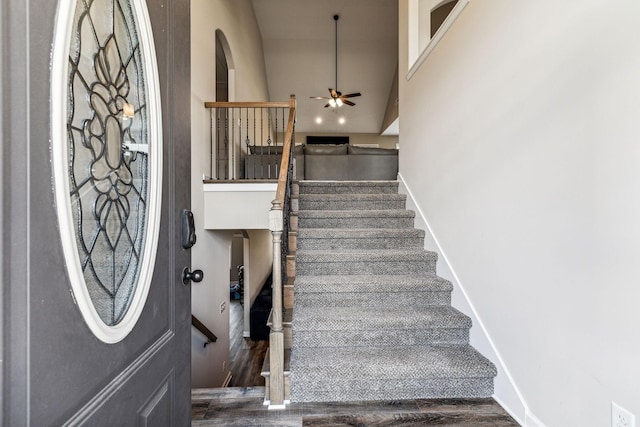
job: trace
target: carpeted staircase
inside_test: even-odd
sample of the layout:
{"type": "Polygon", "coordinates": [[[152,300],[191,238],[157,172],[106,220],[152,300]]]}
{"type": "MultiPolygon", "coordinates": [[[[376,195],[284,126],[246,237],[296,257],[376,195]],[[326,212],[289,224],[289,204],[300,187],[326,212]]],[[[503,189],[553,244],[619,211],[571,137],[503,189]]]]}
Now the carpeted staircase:
{"type": "Polygon", "coordinates": [[[424,231],[413,229],[414,213],[405,209],[406,196],[398,194],[398,182],[374,181],[368,182],[300,181],[298,221],[290,368],[290,396],[292,402],[379,400],[393,400],[423,398],[486,397],[492,395],[496,367],[469,345],[470,318],[450,306],[452,284],[436,275],[437,254],[424,250],[424,231]]]}

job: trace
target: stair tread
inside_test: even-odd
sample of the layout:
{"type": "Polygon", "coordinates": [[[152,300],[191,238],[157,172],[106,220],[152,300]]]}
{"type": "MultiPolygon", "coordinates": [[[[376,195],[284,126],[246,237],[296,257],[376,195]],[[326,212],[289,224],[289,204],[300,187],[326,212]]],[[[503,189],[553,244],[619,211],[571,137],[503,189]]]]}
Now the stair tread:
{"type": "Polygon", "coordinates": [[[298,219],[317,218],[379,218],[386,217],[409,218],[415,218],[415,212],[404,209],[373,209],[367,210],[357,209],[335,210],[317,210],[302,210],[298,211],[298,219]]]}
{"type": "Polygon", "coordinates": [[[292,324],[294,333],[298,331],[309,330],[319,331],[324,330],[353,330],[360,331],[366,329],[406,329],[443,328],[471,328],[471,319],[451,306],[434,306],[432,307],[404,307],[400,310],[381,310],[375,307],[359,308],[355,311],[353,307],[333,307],[329,309],[325,307],[308,307],[295,313],[292,324]]]}
{"type": "Polygon", "coordinates": [[[433,274],[426,274],[421,276],[407,275],[354,275],[350,276],[342,275],[305,275],[297,276],[294,289],[296,293],[310,293],[333,292],[341,293],[360,292],[367,289],[374,289],[377,291],[393,291],[426,292],[430,291],[451,292],[454,286],[447,280],[439,277],[433,274]]]}
{"type": "Polygon", "coordinates": [[[365,187],[388,186],[396,187],[399,185],[399,181],[395,180],[373,180],[345,181],[316,180],[315,180],[302,180],[298,182],[299,188],[306,187],[365,187]]]}
{"type": "Polygon", "coordinates": [[[397,182],[381,181],[364,181],[345,183],[346,182],[317,181],[313,182],[304,182],[299,185],[299,195],[312,194],[378,194],[382,193],[389,194],[398,194],[398,190],[399,186],[397,182]]]}
{"type": "Polygon", "coordinates": [[[368,262],[391,261],[396,261],[433,260],[438,258],[436,252],[427,251],[421,248],[411,248],[409,249],[350,249],[328,250],[317,250],[299,249],[296,253],[296,263],[313,262],[360,261],[368,262]]]}
{"type": "Polygon", "coordinates": [[[393,286],[405,284],[412,286],[424,286],[439,290],[452,290],[452,286],[451,282],[432,273],[419,276],[413,275],[352,275],[348,276],[342,275],[313,275],[297,276],[295,282],[296,292],[299,288],[308,287],[330,285],[336,284],[341,285],[351,284],[360,286],[377,285],[393,286]]]}
{"type": "Polygon", "coordinates": [[[291,376],[298,378],[306,377],[323,378],[323,382],[330,382],[332,378],[343,380],[371,378],[380,379],[452,378],[496,376],[497,372],[493,364],[469,345],[406,346],[399,352],[398,348],[378,347],[309,347],[293,348],[291,355],[291,376]]]}
{"type": "Polygon", "coordinates": [[[405,194],[392,193],[360,193],[352,194],[340,193],[336,194],[326,193],[316,193],[314,194],[300,194],[298,198],[302,201],[374,201],[385,200],[403,201],[407,198],[405,194]]]}
{"type": "Polygon", "coordinates": [[[312,238],[337,239],[345,236],[363,238],[374,238],[378,237],[391,238],[402,238],[411,237],[424,238],[425,234],[424,230],[412,228],[347,228],[305,228],[299,230],[297,235],[298,239],[312,238]]]}

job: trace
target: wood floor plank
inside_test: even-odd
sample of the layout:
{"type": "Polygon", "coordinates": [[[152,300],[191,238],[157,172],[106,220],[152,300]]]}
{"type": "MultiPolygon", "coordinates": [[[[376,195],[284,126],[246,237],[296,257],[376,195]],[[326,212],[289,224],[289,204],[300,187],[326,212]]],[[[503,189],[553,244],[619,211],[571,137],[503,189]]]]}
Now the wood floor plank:
{"type": "Polygon", "coordinates": [[[192,421],[191,426],[194,427],[209,427],[216,426],[239,427],[302,427],[302,421],[301,417],[291,416],[286,416],[276,419],[265,419],[245,418],[227,419],[222,423],[218,420],[200,420],[192,421]]]}
{"type": "Polygon", "coordinates": [[[506,411],[492,398],[470,398],[468,399],[419,399],[415,401],[421,412],[430,412],[445,413],[449,412],[458,413],[481,413],[489,415],[507,415],[506,411]]]}
{"type": "Polygon", "coordinates": [[[213,400],[220,400],[240,398],[253,398],[260,399],[264,398],[265,392],[264,387],[257,386],[255,387],[231,387],[207,389],[192,389],[192,401],[199,401],[206,400],[207,402],[213,400]]]}
{"type": "Polygon", "coordinates": [[[229,386],[236,387],[265,386],[264,378],[260,375],[268,344],[267,340],[256,341],[243,337],[244,307],[237,301],[231,301],[229,310],[230,320],[230,369],[232,377],[229,386]]]}
{"type": "Polygon", "coordinates": [[[193,401],[192,399],[192,420],[199,420],[204,419],[207,410],[210,402],[208,401],[193,401]]]}
{"type": "Polygon", "coordinates": [[[218,401],[212,401],[206,411],[204,419],[215,419],[220,420],[233,419],[238,417],[243,418],[253,418],[258,419],[271,417],[270,412],[263,404],[262,400],[252,399],[232,399],[234,400],[218,401]]]}
{"type": "Polygon", "coordinates": [[[306,427],[351,426],[381,427],[394,426],[423,426],[427,425],[440,426],[475,427],[511,427],[519,425],[511,420],[496,416],[481,416],[477,417],[468,415],[441,414],[431,413],[407,413],[385,414],[380,414],[358,415],[351,415],[347,414],[328,416],[303,416],[303,421],[302,425],[306,427]]]}
{"type": "Polygon", "coordinates": [[[260,397],[247,395],[246,397],[226,398],[211,401],[203,415],[201,401],[194,401],[194,414],[203,418],[194,418],[192,425],[197,426],[213,425],[244,426],[307,426],[311,427],[344,426],[379,427],[394,426],[418,426],[431,425],[435,426],[482,427],[513,427],[519,425],[492,399],[444,399],[366,402],[302,403],[288,404],[287,409],[271,411],[264,406],[260,397]],[[201,423],[209,419],[213,424],[201,423]]]}
{"type": "Polygon", "coordinates": [[[355,415],[360,414],[385,413],[406,412],[421,412],[415,400],[407,400],[405,401],[372,401],[350,402],[309,403],[302,403],[302,410],[305,416],[327,415],[338,414],[351,414],[355,415]]]}

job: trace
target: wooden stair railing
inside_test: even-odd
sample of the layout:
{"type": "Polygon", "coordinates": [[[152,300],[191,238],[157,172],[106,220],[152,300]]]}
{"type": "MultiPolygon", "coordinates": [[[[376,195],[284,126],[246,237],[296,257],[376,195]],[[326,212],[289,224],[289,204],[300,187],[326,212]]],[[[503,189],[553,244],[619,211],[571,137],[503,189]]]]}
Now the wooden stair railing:
{"type": "Polygon", "coordinates": [[[208,340],[208,341],[204,343],[204,347],[205,347],[209,344],[217,341],[217,336],[202,323],[198,318],[193,315],[192,316],[192,326],[193,326],[203,334],[208,340]]]}
{"type": "Polygon", "coordinates": [[[289,106],[289,114],[280,169],[279,173],[276,197],[272,202],[272,207],[269,214],[269,228],[272,234],[273,242],[273,270],[272,293],[272,309],[270,317],[271,332],[269,338],[269,377],[269,409],[285,409],[284,348],[283,311],[283,278],[286,273],[285,263],[288,250],[288,236],[291,190],[293,178],[293,158],[292,154],[294,142],[296,103],[295,98],[292,94],[289,106]]]}

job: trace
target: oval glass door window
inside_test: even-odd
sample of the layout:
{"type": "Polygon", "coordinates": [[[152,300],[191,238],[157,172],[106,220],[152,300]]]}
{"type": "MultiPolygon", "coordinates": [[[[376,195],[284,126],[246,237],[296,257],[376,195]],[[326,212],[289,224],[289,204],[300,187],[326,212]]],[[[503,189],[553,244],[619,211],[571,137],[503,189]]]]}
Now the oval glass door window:
{"type": "Polygon", "coordinates": [[[158,239],[161,199],[162,135],[158,75],[152,34],[145,2],[137,0],[62,0],[57,21],[52,70],[52,148],[56,197],[62,244],[75,299],[89,327],[103,341],[111,343],[120,341],[130,332],[140,315],[151,283],[158,239]]]}

